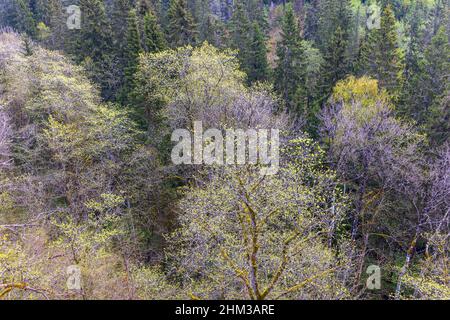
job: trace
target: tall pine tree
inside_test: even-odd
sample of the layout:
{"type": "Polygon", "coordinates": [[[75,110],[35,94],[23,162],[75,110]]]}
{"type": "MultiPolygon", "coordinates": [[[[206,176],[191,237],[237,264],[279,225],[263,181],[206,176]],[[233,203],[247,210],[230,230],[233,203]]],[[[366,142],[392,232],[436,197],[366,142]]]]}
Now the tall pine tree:
{"type": "Polygon", "coordinates": [[[157,52],[165,49],[167,46],[164,36],[157,22],[156,17],[151,11],[148,11],[144,17],[144,45],[147,52],[157,52]]]}
{"type": "Polygon", "coordinates": [[[229,24],[230,36],[231,43],[230,44],[231,47],[238,50],[238,58],[240,62],[242,70],[249,74],[251,69],[250,64],[251,56],[250,49],[252,26],[244,5],[240,2],[237,2],[235,7],[229,24]]]}
{"type": "Polygon", "coordinates": [[[187,5],[186,0],[171,0],[170,5],[167,16],[168,20],[168,38],[172,47],[176,47],[183,46],[189,44],[195,44],[197,41],[197,34],[196,25],[187,5]]]}
{"type": "Polygon", "coordinates": [[[313,42],[318,42],[318,38],[319,16],[319,0],[312,0],[312,1],[306,4],[306,13],[304,31],[304,36],[306,40],[315,41],[313,42]]]}
{"type": "Polygon", "coordinates": [[[11,15],[11,19],[12,25],[17,31],[27,33],[29,36],[34,37],[37,35],[36,23],[34,19],[33,14],[30,8],[28,0],[15,0],[13,4],[13,9],[11,15]]]}
{"type": "Polygon", "coordinates": [[[127,45],[128,19],[129,13],[131,6],[131,0],[114,0],[112,4],[111,20],[112,36],[113,45],[112,48],[114,67],[117,72],[116,77],[118,81],[117,87],[119,100],[124,101],[123,96],[123,90],[125,83],[125,77],[124,73],[128,63],[127,45]]]}
{"type": "Polygon", "coordinates": [[[284,100],[289,110],[296,112],[298,111],[298,107],[294,98],[298,89],[298,88],[302,81],[302,55],[300,43],[301,39],[296,17],[291,5],[287,5],[285,13],[282,22],[282,39],[277,45],[276,53],[278,58],[275,70],[275,87],[284,100]]]}
{"type": "Polygon", "coordinates": [[[75,47],[75,53],[78,60],[84,64],[91,78],[101,86],[103,98],[111,99],[114,92],[115,85],[114,84],[117,80],[114,75],[113,64],[112,36],[110,27],[103,2],[99,0],[80,0],[79,4],[82,15],[81,29],[72,31],[73,36],[76,40],[75,47]]]}
{"type": "Polygon", "coordinates": [[[36,0],[34,5],[36,13],[35,15],[35,19],[40,27],[48,28],[50,34],[47,36],[41,34],[43,31],[38,29],[39,38],[50,48],[56,50],[62,50],[66,47],[65,45],[68,38],[67,33],[66,19],[62,13],[64,9],[61,0],[36,0]]]}
{"type": "Polygon", "coordinates": [[[349,72],[349,59],[347,51],[347,45],[348,45],[344,31],[338,26],[331,38],[324,55],[324,63],[322,69],[323,81],[321,91],[320,103],[323,103],[330,95],[334,86],[338,81],[343,79],[349,72]]]}
{"type": "Polygon", "coordinates": [[[114,0],[112,4],[111,24],[114,37],[113,41],[115,51],[117,52],[117,55],[122,55],[121,60],[127,59],[124,55],[125,48],[127,45],[127,39],[126,41],[128,26],[128,14],[130,10],[131,6],[131,0],[114,0]]]}
{"type": "Polygon", "coordinates": [[[127,23],[128,27],[126,39],[127,41],[127,45],[125,49],[127,60],[127,64],[124,73],[125,79],[125,83],[122,94],[124,98],[123,97],[123,102],[127,102],[130,100],[128,98],[132,92],[134,88],[134,76],[137,70],[139,62],[139,56],[142,50],[139,33],[138,24],[137,18],[135,10],[130,10],[128,16],[127,23]]]}
{"type": "Polygon", "coordinates": [[[335,31],[340,27],[343,39],[347,43],[354,27],[352,4],[352,0],[322,0],[319,4],[319,10],[318,14],[319,16],[317,29],[318,35],[317,39],[319,48],[324,52],[328,49],[330,42],[335,35],[335,31]]]}
{"type": "Polygon", "coordinates": [[[377,79],[381,87],[387,89],[394,101],[398,101],[399,99],[403,82],[404,67],[402,59],[402,53],[399,47],[396,26],[396,19],[390,5],[387,5],[384,9],[381,18],[381,25],[380,29],[372,29],[362,44],[359,60],[359,67],[362,73],[369,75],[377,79]]]}
{"type": "Polygon", "coordinates": [[[250,45],[250,58],[248,78],[249,82],[260,81],[267,80],[269,72],[268,68],[267,55],[267,49],[264,36],[260,28],[258,23],[255,21],[253,24],[253,37],[252,41],[250,45]]]}
{"type": "Polygon", "coordinates": [[[450,58],[450,47],[448,35],[444,26],[441,26],[436,34],[433,38],[429,46],[425,51],[424,73],[420,85],[423,92],[422,109],[419,120],[426,120],[428,126],[431,130],[431,136],[435,142],[442,142],[446,139],[449,140],[448,135],[450,112],[450,58]]]}
{"type": "Polygon", "coordinates": [[[408,116],[412,116],[415,120],[419,120],[419,115],[422,108],[422,103],[421,101],[423,96],[422,87],[420,83],[421,76],[423,75],[424,59],[423,50],[424,52],[424,14],[425,9],[422,1],[420,0],[414,4],[414,8],[407,27],[407,33],[409,41],[406,49],[404,77],[405,81],[402,94],[401,101],[400,111],[404,113],[408,116]]]}
{"type": "Polygon", "coordinates": [[[217,47],[223,47],[226,39],[224,35],[226,34],[225,29],[225,25],[221,19],[215,15],[210,14],[207,19],[203,27],[202,33],[203,35],[202,41],[206,41],[211,44],[217,47]]]}

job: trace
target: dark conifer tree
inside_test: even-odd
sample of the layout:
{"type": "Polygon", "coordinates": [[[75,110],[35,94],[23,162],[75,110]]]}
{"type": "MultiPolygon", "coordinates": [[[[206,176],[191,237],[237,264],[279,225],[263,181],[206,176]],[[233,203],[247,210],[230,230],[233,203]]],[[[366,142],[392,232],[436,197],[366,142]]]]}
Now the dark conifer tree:
{"type": "Polygon", "coordinates": [[[404,84],[399,110],[407,116],[412,116],[414,119],[419,120],[419,114],[422,107],[421,97],[423,97],[422,87],[420,85],[420,80],[423,74],[424,64],[424,28],[424,7],[422,1],[417,1],[414,5],[414,9],[409,21],[407,32],[409,40],[406,50],[405,59],[405,68],[404,72],[405,86],[404,84]]]}
{"type": "Polygon", "coordinates": [[[66,18],[63,13],[64,12],[63,3],[59,0],[35,0],[35,19],[38,24],[38,36],[50,49],[64,50],[67,46],[67,42],[69,38],[66,23],[66,18]],[[48,35],[42,35],[39,27],[48,28],[48,35]]]}
{"type": "Polygon", "coordinates": [[[185,45],[190,44],[195,44],[197,41],[197,34],[196,25],[192,16],[188,9],[187,5],[186,0],[171,0],[170,5],[167,16],[168,22],[168,38],[171,46],[176,47],[185,45]]]}
{"type": "Polygon", "coordinates": [[[268,74],[267,49],[264,36],[256,20],[253,24],[253,37],[252,41],[250,45],[250,58],[249,71],[248,78],[249,82],[260,81],[268,79],[268,74]]]}
{"type": "Polygon", "coordinates": [[[12,9],[11,18],[12,26],[16,31],[21,32],[27,33],[29,36],[34,37],[37,35],[36,22],[34,19],[33,14],[30,8],[28,0],[15,0],[12,9]]]}
{"type": "Polygon", "coordinates": [[[250,71],[250,46],[251,40],[252,26],[247,13],[245,7],[241,2],[237,2],[232,15],[229,25],[230,35],[231,41],[230,46],[233,48],[238,50],[238,56],[242,69],[248,74],[250,71]]]}
{"type": "Polygon", "coordinates": [[[331,93],[333,87],[338,81],[345,78],[349,71],[349,61],[347,53],[347,42],[345,32],[338,26],[336,30],[333,34],[324,55],[323,78],[321,102],[325,101],[331,93]]]}
{"type": "Polygon", "coordinates": [[[113,69],[114,59],[112,44],[112,39],[111,28],[105,10],[103,1],[97,0],[80,0],[79,5],[82,13],[81,30],[75,30],[71,33],[76,40],[75,45],[75,53],[78,60],[84,64],[91,78],[100,85],[103,97],[109,99],[113,98],[117,80],[113,69]]]}
{"type": "Polygon", "coordinates": [[[127,63],[126,67],[124,71],[125,81],[125,85],[123,91],[124,102],[126,102],[130,99],[127,98],[134,89],[134,76],[137,70],[139,62],[139,56],[142,51],[139,33],[138,24],[137,18],[135,10],[130,10],[127,20],[128,29],[126,37],[127,45],[125,49],[127,59],[127,63]]]}
{"type": "Polygon", "coordinates": [[[443,25],[432,39],[431,43],[425,51],[424,73],[419,85],[423,93],[422,108],[422,113],[419,114],[419,122],[426,120],[428,126],[431,132],[430,134],[434,142],[443,142],[449,138],[450,101],[450,76],[449,72],[450,68],[450,46],[448,38],[448,33],[443,25]]]}
{"type": "Polygon", "coordinates": [[[118,54],[123,53],[127,44],[127,39],[126,41],[128,26],[128,15],[131,8],[131,0],[115,0],[112,4],[111,24],[114,37],[114,49],[118,54]]]}
{"type": "Polygon", "coordinates": [[[295,101],[294,97],[302,80],[302,65],[301,61],[302,55],[300,43],[301,39],[296,18],[292,7],[288,4],[282,21],[282,39],[277,45],[276,53],[278,58],[275,70],[275,87],[284,100],[289,110],[297,112],[298,107],[295,101]]]}
{"type": "Polygon", "coordinates": [[[348,42],[354,25],[352,7],[352,0],[321,0],[319,4],[318,34],[318,44],[320,49],[325,52],[337,29],[340,27],[344,41],[348,42]]]}
{"type": "Polygon", "coordinates": [[[381,25],[380,29],[371,29],[362,45],[359,60],[359,69],[364,73],[376,78],[379,82],[380,86],[388,90],[394,100],[398,102],[403,82],[403,72],[404,68],[402,58],[402,54],[399,48],[397,34],[395,17],[390,5],[387,5],[383,11],[381,18],[381,25]]]}
{"type": "Polygon", "coordinates": [[[163,34],[154,14],[149,10],[144,17],[144,45],[147,52],[157,52],[163,50],[167,47],[167,44],[163,34]]]}
{"type": "Polygon", "coordinates": [[[306,14],[304,30],[304,36],[306,40],[308,40],[313,41],[317,43],[318,41],[318,36],[319,14],[319,0],[312,0],[311,2],[306,5],[306,14]]]}

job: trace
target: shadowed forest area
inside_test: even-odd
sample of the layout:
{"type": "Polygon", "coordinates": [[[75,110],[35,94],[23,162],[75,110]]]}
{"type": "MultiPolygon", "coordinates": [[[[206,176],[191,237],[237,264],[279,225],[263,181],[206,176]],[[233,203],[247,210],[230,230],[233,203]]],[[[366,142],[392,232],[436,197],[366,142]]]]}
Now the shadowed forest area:
{"type": "MultiPolygon", "coordinates": [[[[1,0],[0,5],[0,300],[38,299],[202,299],[295,300],[450,299],[450,87],[449,0],[65,0],[1,0]],[[219,134],[230,129],[279,131],[278,171],[274,174],[261,174],[262,163],[217,163],[175,164],[173,131],[182,128],[195,133],[194,123],[202,121],[203,129],[214,128],[219,134]]],[[[204,138],[200,143],[205,153],[217,139],[204,138]]]]}

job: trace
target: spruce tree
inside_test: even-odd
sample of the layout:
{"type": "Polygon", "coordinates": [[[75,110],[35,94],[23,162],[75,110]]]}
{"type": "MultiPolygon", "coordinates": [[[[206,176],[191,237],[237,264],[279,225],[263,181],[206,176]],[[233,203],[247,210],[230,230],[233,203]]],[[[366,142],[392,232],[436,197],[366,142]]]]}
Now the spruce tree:
{"type": "Polygon", "coordinates": [[[336,83],[347,75],[349,71],[349,61],[347,53],[347,42],[345,32],[338,26],[331,38],[324,55],[324,63],[322,71],[323,78],[322,89],[321,102],[324,102],[328,98],[331,93],[332,89],[336,83]]]}
{"type": "Polygon", "coordinates": [[[419,72],[419,64],[423,57],[423,39],[424,37],[422,25],[424,24],[424,20],[425,10],[423,2],[419,0],[414,4],[414,8],[408,24],[407,35],[409,39],[406,52],[405,59],[405,78],[408,82],[413,76],[419,72]]]}
{"type": "Polygon", "coordinates": [[[127,45],[127,39],[126,41],[128,26],[128,14],[130,10],[131,6],[131,0],[114,0],[112,5],[113,5],[111,17],[111,24],[114,37],[114,46],[115,50],[118,54],[123,53],[125,48],[127,45]]]}
{"type": "Polygon", "coordinates": [[[396,20],[390,4],[384,10],[381,19],[380,40],[379,47],[381,59],[378,64],[378,77],[380,86],[386,88],[395,98],[400,92],[400,90],[403,83],[402,79],[404,66],[403,65],[402,56],[398,44],[398,40],[396,26],[396,20]]]}
{"type": "Polygon", "coordinates": [[[36,20],[40,25],[44,24],[45,27],[48,27],[50,34],[48,37],[43,37],[39,34],[40,37],[45,39],[44,41],[47,46],[52,49],[57,50],[61,50],[65,49],[67,40],[69,38],[67,34],[68,32],[66,24],[66,18],[60,13],[64,10],[62,2],[59,0],[36,0],[35,5],[36,15],[35,13],[36,20]]]}
{"type": "Polygon", "coordinates": [[[28,34],[29,36],[34,37],[37,35],[36,23],[34,19],[33,14],[30,8],[28,0],[15,0],[13,7],[13,10],[11,15],[12,25],[18,32],[23,32],[28,34]]]}
{"type": "Polygon", "coordinates": [[[210,20],[211,12],[209,2],[209,0],[195,0],[191,2],[194,7],[193,11],[194,13],[194,18],[198,25],[198,29],[199,33],[198,36],[200,42],[205,41],[208,33],[215,33],[211,29],[213,28],[213,24],[211,18],[210,20]]]}
{"type": "Polygon", "coordinates": [[[257,17],[257,21],[263,34],[267,34],[271,31],[270,30],[269,11],[267,7],[263,7],[257,17]]]}
{"type": "Polygon", "coordinates": [[[253,24],[253,39],[250,46],[250,53],[251,61],[250,59],[248,78],[249,82],[267,80],[268,76],[267,48],[265,42],[265,38],[256,20],[253,24]]]}
{"type": "Polygon", "coordinates": [[[306,4],[306,14],[304,32],[304,36],[306,40],[310,40],[316,42],[318,42],[318,37],[319,15],[319,0],[312,0],[311,2],[306,4]]]}
{"type": "Polygon", "coordinates": [[[415,120],[419,120],[419,114],[422,107],[421,97],[423,97],[422,88],[420,84],[420,79],[423,74],[424,60],[424,40],[423,42],[424,36],[422,27],[424,19],[424,6],[422,1],[418,1],[414,6],[413,12],[408,25],[408,33],[407,33],[409,40],[406,51],[404,76],[405,82],[402,93],[400,110],[408,115],[413,117],[415,120]]]}
{"type": "Polygon", "coordinates": [[[348,43],[353,27],[354,29],[353,23],[352,0],[322,0],[319,4],[319,10],[318,14],[319,16],[317,28],[318,35],[317,39],[319,47],[324,53],[326,51],[332,38],[339,26],[341,30],[344,41],[348,43]]]}
{"type": "MultiPolygon", "coordinates": [[[[124,73],[128,63],[127,44],[128,20],[129,13],[131,5],[131,0],[114,0],[112,4],[111,20],[112,36],[113,45],[112,48],[112,52],[114,56],[114,66],[117,71],[118,89],[123,89],[125,78],[124,73]]],[[[120,92],[117,94],[120,95],[120,92]]]]}
{"type": "Polygon", "coordinates": [[[238,58],[240,62],[242,70],[249,74],[250,70],[250,54],[251,32],[252,26],[244,6],[241,2],[237,2],[234,10],[229,24],[230,36],[231,43],[230,44],[231,47],[238,50],[238,58]]]}
{"type": "Polygon", "coordinates": [[[359,60],[359,67],[362,72],[376,78],[379,82],[380,86],[388,90],[395,102],[399,100],[400,91],[403,83],[403,73],[404,69],[401,52],[399,48],[398,43],[395,17],[390,5],[387,5],[384,9],[381,18],[381,25],[380,29],[371,29],[362,46],[359,60]]]}
{"type": "Polygon", "coordinates": [[[101,86],[103,97],[108,99],[112,98],[114,88],[113,82],[117,81],[112,74],[113,61],[112,38],[111,30],[104,7],[103,1],[97,0],[80,0],[79,4],[82,15],[82,22],[81,29],[73,31],[73,35],[76,40],[75,47],[75,52],[78,60],[84,63],[91,78],[101,86]]]}
{"type": "Polygon", "coordinates": [[[267,10],[264,6],[264,1],[262,0],[249,0],[244,2],[245,4],[245,10],[251,23],[257,22],[262,32],[266,32],[269,31],[268,11],[267,10]]]}
{"type": "Polygon", "coordinates": [[[195,23],[193,18],[189,10],[187,5],[186,0],[171,0],[170,5],[167,16],[168,20],[168,38],[172,47],[176,47],[183,46],[189,44],[195,44],[197,41],[197,32],[195,23]]]}
{"type": "Polygon", "coordinates": [[[377,61],[381,58],[379,57],[380,53],[377,49],[377,45],[379,42],[379,32],[376,30],[366,30],[365,35],[360,44],[359,51],[356,63],[356,72],[359,76],[368,75],[372,75],[376,73],[377,67],[377,61]]]}
{"type": "Polygon", "coordinates": [[[223,47],[225,39],[224,40],[225,29],[225,25],[217,16],[210,14],[207,19],[203,27],[202,34],[203,36],[202,41],[206,41],[211,44],[217,47],[223,47]]]}
{"type": "Polygon", "coordinates": [[[125,83],[122,94],[123,94],[123,102],[128,102],[128,98],[131,94],[134,88],[134,76],[137,70],[139,62],[139,56],[142,50],[139,33],[138,24],[137,18],[135,10],[130,10],[128,15],[127,22],[128,28],[126,37],[127,45],[125,49],[127,60],[127,65],[124,71],[125,83]]]}
{"type": "Polygon", "coordinates": [[[450,2],[447,0],[436,0],[431,13],[431,17],[430,22],[431,24],[429,29],[431,36],[432,36],[436,35],[441,26],[446,26],[448,29],[449,23],[449,19],[450,17],[448,13],[450,9],[450,2]]]}
{"type": "MultiPolygon", "coordinates": [[[[35,0],[34,3],[34,18],[36,22],[43,22],[45,25],[50,26],[53,18],[55,8],[60,8],[62,12],[61,1],[57,0],[35,0]]],[[[58,13],[61,15],[61,12],[58,13]]]]}
{"type": "Polygon", "coordinates": [[[155,15],[149,10],[144,17],[144,45],[147,52],[157,52],[165,49],[167,46],[164,36],[157,22],[155,15]]]}
{"type": "Polygon", "coordinates": [[[237,2],[232,15],[229,25],[231,40],[233,46],[239,48],[239,46],[247,44],[248,36],[251,30],[251,23],[244,6],[241,2],[237,2]]]}
{"type": "Polygon", "coordinates": [[[150,11],[157,12],[156,10],[158,6],[159,6],[161,2],[167,3],[167,1],[161,1],[159,0],[153,1],[153,8],[150,0],[136,0],[136,5],[135,5],[138,17],[139,16],[144,16],[150,11]]]}
{"type": "Polygon", "coordinates": [[[248,14],[249,19],[253,24],[253,22],[258,20],[260,15],[262,11],[262,2],[259,0],[248,0],[246,1],[242,1],[244,4],[245,10],[248,14]]]}
{"type": "Polygon", "coordinates": [[[80,9],[82,13],[82,22],[81,29],[77,33],[79,36],[77,46],[79,57],[82,59],[87,56],[91,57],[95,61],[99,60],[104,57],[105,54],[111,52],[112,43],[111,28],[108,22],[103,1],[97,0],[80,0],[80,9]]]}
{"type": "Polygon", "coordinates": [[[448,134],[450,110],[450,83],[449,79],[450,61],[450,46],[445,26],[441,26],[436,34],[433,38],[429,46],[425,51],[424,73],[420,85],[423,92],[422,109],[419,120],[426,120],[427,125],[431,130],[431,137],[436,141],[448,140],[448,134]]]}
{"type": "Polygon", "coordinates": [[[297,105],[294,97],[302,80],[302,63],[301,61],[302,55],[300,43],[301,39],[296,18],[291,5],[287,5],[285,13],[282,22],[282,39],[277,45],[276,53],[278,58],[275,70],[275,87],[284,100],[288,108],[292,111],[297,111],[297,105]]]}

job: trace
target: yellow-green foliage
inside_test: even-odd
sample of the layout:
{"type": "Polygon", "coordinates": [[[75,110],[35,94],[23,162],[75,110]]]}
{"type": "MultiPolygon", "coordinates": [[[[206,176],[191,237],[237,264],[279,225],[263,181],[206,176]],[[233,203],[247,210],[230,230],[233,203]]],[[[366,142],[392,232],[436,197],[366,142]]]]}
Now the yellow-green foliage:
{"type": "Polygon", "coordinates": [[[402,279],[405,287],[401,298],[406,299],[441,300],[450,300],[450,286],[449,265],[450,261],[449,256],[449,244],[448,235],[442,232],[426,233],[424,235],[427,239],[427,248],[423,260],[418,261],[416,270],[412,269],[402,279]],[[433,252],[429,249],[433,247],[433,252]]]}
{"type": "Polygon", "coordinates": [[[2,217],[6,217],[14,208],[14,202],[11,196],[8,191],[2,191],[4,192],[0,192],[0,222],[2,221],[2,217]]]}
{"type": "Polygon", "coordinates": [[[206,43],[196,49],[189,46],[179,48],[175,50],[167,50],[156,53],[141,55],[140,66],[137,77],[141,83],[141,87],[137,89],[140,94],[145,97],[149,95],[151,99],[166,104],[170,102],[179,94],[192,94],[199,98],[204,96],[204,90],[211,88],[210,95],[210,99],[220,97],[224,90],[228,87],[242,87],[245,74],[239,70],[239,66],[238,62],[234,57],[236,52],[229,50],[222,51],[206,43]]]}
{"type": "Polygon", "coordinates": [[[407,275],[402,279],[406,287],[406,291],[410,290],[412,292],[416,291],[414,296],[405,295],[401,298],[406,299],[412,299],[416,300],[418,295],[421,299],[428,300],[450,300],[450,288],[448,284],[448,279],[441,277],[435,278],[416,276],[407,275]]]}
{"type": "Polygon", "coordinates": [[[392,111],[393,107],[391,103],[389,95],[386,90],[379,88],[377,80],[365,76],[360,78],[351,76],[346,79],[338,82],[333,90],[332,101],[343,104],[343,112],[350,115],[351,114],[361,124],[369,121],[385,108],[392,111]],[[356,113],[353,108],[356,103],[357,105],[356,113]]]}
{"type": "Polygon", "coordinates": [[[12,235],[7,235],[4,229],[0,229],[0,272],[3,276],[0,280],[0,299],[110,299],[127,298],[129,289],[121,259],[107,248],[110,237],[117,234],[111,230],[95,234],[91,231],[81,231],[82,227],[68,223],[59,225],[65,236],[80,236],[80,238],[69,243],[70,239],[60,237],[56,242],[48,238],[46,230],[39,228],[34,228],[22,233],[23,239],[21,240],[12,235]],[[79,266],[81,273],[81,290],[70,290],[67,286],[68,277],[67,268],[73,265],[79,266]],[[8,285],[15,285],[10,291],[4,292],[2,288],[8,285]],[[73,258],[74,251],[77,255],[77,262],[73,258]]]}
{"type": "Polygon", "coordinates": [[[165,273],[156,266],[134,266],[132,272],[133,280],[136,287],[137,295],[139,299],[152,300],[170,300],[187,298],[182,289],[168,282],[165,273]]]}
{"type": "MultiPolygon", "coordinates": [[[[157,123],[166,120],[174,128],[191,128],[194,121],[203,121],[204,126],[217,127],[239,127],[252,125],[248,118],[260,116],[262,122],[273,115],[275,100],[268,85],[261,85],[251,88],[246,88],[245,75],[240,69],[235,50],[220,50],[206,43],[199,47],[193,48],[189,46],[141,56],[139,69],[136,76],[137,84],[135,93],[139,105],[144,109],[150,123],[157,123]]],[[[270,127],[266,123],[257,123],[263,126],[270,127]]]]}
{"type": "Polygon", "coordinates": [[[36,27],[37,27],[38,35],[38,36],[40,40],[44,40],[48,38],[50,36],[51,32],[50,28],[43,23],[44,22],[39,22],[36,27]]]}
{"type": "Polygon", "coordinates": [[[123,203],[123,198],[113,194],[102,194],[100,201],[90,201],[86,206],[90,209],[89,219],[80,223],[75,222],[72,217],[62,215],[52,220],[54,239],[49,238],[45,229],[37,227],[22,230],[23,239],[18,238],[0,225],[0,273],[2,277],[0,281],[0,294],[4,285],[15,285],[11,291],[6,292],[3,298],[14,299],[70,298],[74,299],[85,298],[115,298],[127,296],[128,290],[127,283],[123,283],[124,275],[122,260],[113,252],[113,239],[119,240],[123,233],[120,218],[117,214],[117,207],[123,203]],[[69,290],[66,285],[68,278],[67,267],[75,265],[81,269],[82,290],[69,290]],[[123,290],[118,292],[114,289],[119,287],[123,290]]]}
{"type": "Polygon", "coordinates": [[[334,182],[335,176],[334,172],[324,169],[322,164],[324,152],[308,138],[300,138],[292,141],[285,149],[291,160],[274,176],[261,176],[258,169],[253,167],[228,168],[215,172],[206,184],[188,188],[180,205],[180,229],[170,236],[173,246],[167,251],[170,259],[176,261],[177,274],[183,279],[185,295],[211,299],[238,299],[331,298],[346,297],[346,291],[337,278],[338,273],[348,267],[345,255],[340,255],[327,245],[328,237],[335,226],[339,224],[346,210],[345,198],[334,182]],[[308,290],[312,287],[316,288],[313,293],[308,290]]]}
{"type": "Polygon", "coordinates": [[[336,101],[341,101],[345,103],[350,103],[353,101],[359,101],[363,107],[369,107],[377,103],[377,102],[389,104],[390,101],[388,93],[383,89],[379,89],[378,85],[378,81],[369,77],[365,76],[358,78],[351,76],[346,79],[338,82],[334,88],[332,97],[336,101]]]}
{"type": "Polygon", "coordinates": [[[1,239],[0,288],[10,286],[3,297],[7,299],[26,298],[109,298],[130,297],[123,259],[117,256],[122,248],[122,236],[125,229],[124,205],[127,188],[119,183],[117,176],[128,164],[128,158],[136,148],[142,148],[138,143],[140,132],[129,116],[129,112],[114,105],[102,104],[96,89],[87,78],[84,71],[59,53],[46,50],[35,45],[32,55],[24,55],[23,43],[17,35],[10,33],[0,33],[0,103],[3,111],[10,116],[14,139],[11,144],[13,162],[7,172],[0,172],[0,235],[1,239]],[[82,291],[71,291],[66,288],[67,267],[76,264],[81,268],[84,285],[82,291]]]}

